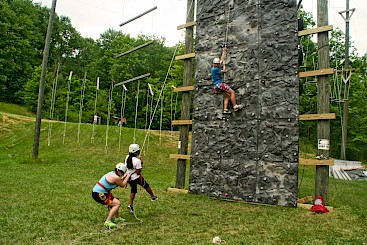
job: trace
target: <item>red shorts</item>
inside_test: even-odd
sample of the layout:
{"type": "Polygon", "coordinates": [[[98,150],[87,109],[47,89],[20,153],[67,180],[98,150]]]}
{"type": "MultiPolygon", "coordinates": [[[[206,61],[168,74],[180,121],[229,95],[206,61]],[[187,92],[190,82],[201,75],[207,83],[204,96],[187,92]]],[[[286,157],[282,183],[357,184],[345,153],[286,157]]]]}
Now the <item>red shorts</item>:
{"type": "Polygon", "coordinates": [[[225,83],[219,83],[215,85],[215,90],[218,90],[222,92],[225,91],[225,92],[229,92],[229,91],[231,88],[225,83]]]}

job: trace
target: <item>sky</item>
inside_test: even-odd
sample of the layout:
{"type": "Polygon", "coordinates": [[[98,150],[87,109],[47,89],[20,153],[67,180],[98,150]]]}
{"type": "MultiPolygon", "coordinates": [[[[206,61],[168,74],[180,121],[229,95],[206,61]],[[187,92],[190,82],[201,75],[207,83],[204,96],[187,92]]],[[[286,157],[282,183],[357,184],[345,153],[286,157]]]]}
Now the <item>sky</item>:
{"type": "MultiPolygon", "coordinates": [[[[127,33],[134,37],[140,34],[155,35],[166,38],[166,46],[175,46],[177,42],[184,40],[184,30],[177,30],[177,26],[186,23],[186,10],[187,0],[81,0],[57,0],[56,13],[70,18],[72,24],[83,37],[99,38],[102,33],[109,29],[121,30],[122,32],[127,33]],[[118,25],[141,14],[156,6],[157,9],[121,27],[118,25]]],[[[367,53],[367,33],[366,29],[367,21],[367,0],[350,0],[350,9],[356,8],[350,20],[350,35],[354,45],[357,49],[359,57],[367,53]]],[[[346,0],[329,0],[329,24],[339,28],[345,33],[345,21],[338,12],[342,11],[346,9],[346,0]]],[[[303,0],[302,3],[304,11],[313,13],[315,22],[317,19],[317,0],[303,0]]],[[[51,7],[52,0],[33,0],[33,2],[41,3],[44,6],[51,7]]]]}

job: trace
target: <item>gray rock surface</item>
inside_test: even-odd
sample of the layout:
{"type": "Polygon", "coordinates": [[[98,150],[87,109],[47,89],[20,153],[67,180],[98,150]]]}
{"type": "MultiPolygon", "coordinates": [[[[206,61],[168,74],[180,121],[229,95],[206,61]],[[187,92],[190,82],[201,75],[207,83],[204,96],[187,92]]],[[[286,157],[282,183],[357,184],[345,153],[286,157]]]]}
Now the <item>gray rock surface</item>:
{"type": "Polygon", "coordinates": [[[295,0],[280,0],[276,1],[264,0],[198,0],[197,6],[195,88],[194,95],[193,130],[189,189],[191,193],[203,194],[216,197],[287,206],[296,206],[297,198],[298,164],[298,74],[297,4],[295,0]],[[213,93],[211,77],[212,60],[220,55],[225,44],[228,48],[226,60],[228,70],[224,81],[236,91],[237,102],[245,107],[241,111],[233,112],[229,115],[223,115],[223,97],[213,93]]]}

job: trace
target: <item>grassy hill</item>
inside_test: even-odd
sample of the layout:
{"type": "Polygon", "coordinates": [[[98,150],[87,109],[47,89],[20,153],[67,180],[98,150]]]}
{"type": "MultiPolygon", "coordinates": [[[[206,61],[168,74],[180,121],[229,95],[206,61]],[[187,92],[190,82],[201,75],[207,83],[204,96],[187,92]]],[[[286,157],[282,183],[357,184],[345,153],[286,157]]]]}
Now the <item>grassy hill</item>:
{"type": "MultiPolygon", "coordinates": [[[[116,189],[113,193],[122,201],[121,214],[129,222],[115,230],[108,231],[103,225],[108,209],[92,200],[91,190],[100,177],[125,158],[129,144],[133,143],[134,129],[123,128],[120,139],[120,128],[115,126],[109,127],[107,133],[106,126],[95,125],[95,141],[91,143],[93,126],[89,124],[81,124],[78,143],[78,124],[58,122],[43,122],[39,152],[39,160],[35,161],[32,157],[34,118],[8,114],[22,110],[9,111],[2,106],[0,111],[0,169],[1,175],[0,244],[211,244],[214,237],[218,236],[229,244],[360,244],[367,242],[366,222],[367,206],[367,181],[349,181],[330,179],[330,200],[329,205],[335,208],[327,214],[316,215],[305,209],[251,204],[218,200],[205,196],[186,194],[176,194],[167,192],[167,187],[174,187],[176,174],[176,161],[168,158],[169,154],[177,152],[178,133],[164,132],[160,145],[159,132],[152,132],[145,145],[143,175],[159,198],[157,202],[151,202],[149,196],[144,190],[138,189],[135,205],[137,219],[126,211],[130,189],[116,189]]],[[[299,197],[314,195],[314,167],[300,167],[299,182],[299,197]]],[[[136,143],[142,144],[146,135],[144,130],[136,130],[136,143]]]]}

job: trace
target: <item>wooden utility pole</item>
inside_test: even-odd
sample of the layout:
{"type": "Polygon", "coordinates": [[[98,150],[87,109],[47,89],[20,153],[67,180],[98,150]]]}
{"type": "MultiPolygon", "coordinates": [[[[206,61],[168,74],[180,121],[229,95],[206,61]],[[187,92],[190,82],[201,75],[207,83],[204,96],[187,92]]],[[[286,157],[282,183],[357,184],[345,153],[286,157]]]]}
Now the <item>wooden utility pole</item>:
{"type": "MultiPolygon", "coordinates": [[[[344,101],[343,110],[342,131],[341,156],[341,160],[346,160],[346,146],[347,136],[348,114],[348,94],[350,82],[349,78],[345,80],[344,95],[343,103],[344,101]]],[[[345,38],[345,60],[344,65],[346,76],[347,77],[348,77],[349,59],[349,21],[351,17],[350,13],[348,12],[352,11],[352,15],[355,9],[349,9],[349,0],[346,0],[346,10],[344,11],[339,12],[339,14],[341,14],[344,19],[346,23],[345,38]],[[342,13],[346,13],[345,19],[342,13]]],[[[343,72],[342,75],[344,75],[343,72]]]]}
{"type": "MultiPolygon", "coordinates": [[[[318,76],[318,114],[329,113],[330,111],[330,101],[329,78],[327,74],[322,76],[318,76]]],[[[315,196],[321,195],[326,203],[328,198],[329,172],[329,166],[316,165],[315,192],[315,196]]],[[[329,41],[328,32],[319,32],[318,35],[318,61],[319,69],[325,69],[330,67],[329,52],[329,41]]],[[[327,26],[328,24],[328,0],[318,0],[317,5],[317,23],[318,27],[327,26]]],[[[330,120],[319,120],[317,124],[317,131],[318,141],[323,140],[330,143],[330,120]]],[[[327,159],[329,158],[329,149],[321,149],[318,146],[318,156],[322,156],[327,159]]]]}
{"type": "MultiPolygon", "coordinates": [[[[180,131],[179,146],[178,153],[180,154],[187,155],[188,151],[189,125],[180,125],[180,131]]],[[[186,159],[177,159],[176,184],[176,188],[184,189],[185,185],[186,159]]],[[[191,94],[190,90],[182,93],[182,103],[181,120],[190,120],[190,114],[191,94]]],[[[184,77],[183,86],[191,86],[193,83],[193,60],[189,58],[184,60],[184,77]]],[[[193,53],[193,26],[186,28],[185,37],[185,54],[193,53]]],[[[186,23],[194,21],[194,5],[195,1],[187,0],[187,12],[186,23]]]]}
{"type": "Polygon", "coordinates": [[[41,77],[40,79],[38,99],[36,119],[35,128],[34,140],[33,151],[33,157],[34,159],[38,159],[38,155],[40,135],[41,122],[42,116],[42,112],[44,96],[45,79],[46,73],[49,54],[50,45],[52,29],[54,19],[55,11],[57,0],[53,0],[51,8],[50,13],[47,31],[43,56],[42,67],[41,77]]]}

